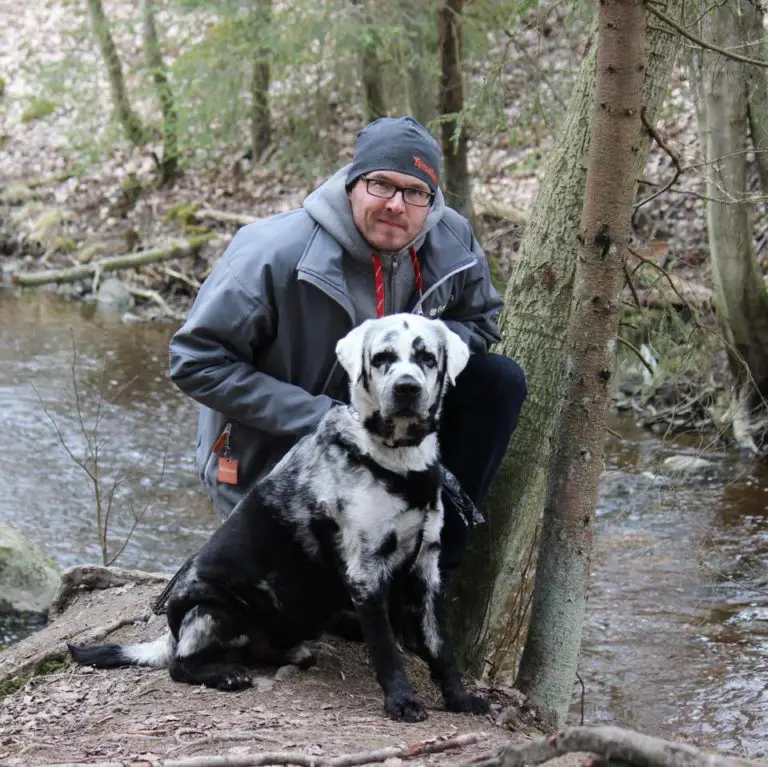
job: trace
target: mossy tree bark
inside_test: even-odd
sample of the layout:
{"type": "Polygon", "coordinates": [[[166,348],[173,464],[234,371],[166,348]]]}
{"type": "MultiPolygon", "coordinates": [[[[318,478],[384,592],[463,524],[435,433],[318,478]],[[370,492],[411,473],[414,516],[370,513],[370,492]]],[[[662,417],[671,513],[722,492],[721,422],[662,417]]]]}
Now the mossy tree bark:
{"type": "MultiPolygon", "coordinates": [[[[593,49],[585,57],[575,89],[548,158],[544,179],[521,243],[519,256],[505,292],[505,308],[500,321],[503,337],[500,351],[517,360],[526,372],[529,392],[513,441],[493,485],[484,509],[489,522],[474,531],[467,560],[451,591],[451,615],[459,656],[465,666],[492,679],[515,670],[520,639],[524,634],[526,609],[541,513],[545,503],[547,475],[554,447],[560,438],[555,426],[560,412],[566,368],[567,342],[576,267],[580,253],[579,232],[584,199],[590,111],[595,79],[595,58],[593,49]]],[[[647,119],[653,123],[664,98],[669,74],[680,43],[679,38],[656,26],[649,31],[643,99],[647,119]]],[[[636,178],[642,174],[651,137],[643,136],[632,167],[636,178]]],[[[668,0],[667,13],[676,19],[681,18],[682,0],[668,0]]]]}
{"type": "Polygon", "coordinates": [[[567,336],[565,394],[557,431],[558,441],[549,469],[544,517],[529,629],[515,685],[557,725],[563,726],[570,703],[581,643],[590,571],[594,516],[599,479],[603,466],[603,444],[615,360],[619,310],[635,188],[636,153],[640,152],[646,43],[645,0],[601,0],[598,15],[597,65],[579,249],[573,293],[573,305],[567,336]]]}
{"type": "Polygon", "coordinates": [[[163,117],[163,154],[160,164],[160,182],[164,184],[172,179],[178,171],[179,152],[178,147],[178,118],[173,94],[163,60],[156,27],[154,4],[153,0],[140,0],[140,10],[142,21],[144,54],[147,67],[151,74],[163,117]]]}
{"type": "Polygon", "coordinates": [[[140,145],[145,142],[145,133],[140,120],[131,107],[126,89],[121,62],[111,34],[101,0],[86,0],[92,28],[107,69],[108,77],[113,104],[117,118],[124,130],[127,137],[133,144],[140,145]]]}
{"type": "Polygon", "coordinates": [[[439,114],[441,118],[441,140],[444,159],[444,190],[447,204],[468,218],[472,218],[471,188],[467,157],[468,139],[466,127],[460,116],[464,107],[462,63],[461,53],[463,0],[445,0],[438,14],[439,44],[441,63],[441,75],[439,93],[439,114]]]}
{"type": "MultiPolygon", "coordinates": [[[[715,301],[719,324],[724,337],[735,388],[731,412],[734,437],[741,446],[756,451],[765,447],[766,429],[758,425],[766,411],[765,402],[768,397],[768,296],[756,257],[753,239],[747,172],[747,152],[749,148],[750,82],[746,65],[710,51],[702,51],[698,59],[700,66],[696,69],[702,118],[700,122],[701,142],[709,169],[707,179],[707,223],[715,301]]],[[[738,3],[711,6],[702,2],[704,36],[720,48],[738,50],[743,42],[738,3]]]]}

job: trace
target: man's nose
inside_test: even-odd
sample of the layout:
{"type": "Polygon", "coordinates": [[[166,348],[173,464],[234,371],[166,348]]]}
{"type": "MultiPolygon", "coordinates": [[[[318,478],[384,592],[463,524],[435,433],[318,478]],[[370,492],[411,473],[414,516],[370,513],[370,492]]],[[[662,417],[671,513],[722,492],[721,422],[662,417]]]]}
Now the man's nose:
{"type": "Polygon", "coordinates": [[[393,196],[387,200],[387,209],[394,211],[403,211],[407,208],[404,199],[404,191],[399,189],[398,189],[393,196]]]}

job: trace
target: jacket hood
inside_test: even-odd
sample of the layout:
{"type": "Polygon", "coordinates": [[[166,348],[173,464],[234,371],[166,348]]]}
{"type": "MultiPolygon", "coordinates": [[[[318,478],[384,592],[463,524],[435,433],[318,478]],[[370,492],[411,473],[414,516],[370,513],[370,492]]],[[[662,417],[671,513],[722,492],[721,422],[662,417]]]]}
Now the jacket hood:
{"type": "MultiPolygon", "coordinates": [[[[345,184],[350,164],[340,169],[305,199],[302,207],[321,227],[331,235],[348,254],[369,264],[372,247],[364,238],[355,224],[345,184]]],[[[442,219],[445,208],[445,203],[442,191],[438,188],[434,202],[426,218],[422,229],[414,240],[401,250],[406,251],[412,245],[418,250],[423,243],[426,236],[442,219]]]]}

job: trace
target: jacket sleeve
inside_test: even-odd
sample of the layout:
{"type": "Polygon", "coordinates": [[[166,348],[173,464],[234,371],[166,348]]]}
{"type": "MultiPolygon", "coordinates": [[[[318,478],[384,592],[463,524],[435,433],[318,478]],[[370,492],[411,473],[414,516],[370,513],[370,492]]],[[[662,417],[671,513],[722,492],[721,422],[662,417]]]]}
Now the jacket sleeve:
{"type": "Polygon", "coordinates": [[[492,345],[501,339],[497,321],[503,307],[503,302],[491,281],[490,272],[485,254],[470,229],[472,254],[477,258],[477,264],[466,273],[462,290],[447,307],[441,319],[467,343],[472,353],[487,353],[492,345]]]}
{"type": "Polygon", "coordinates": [[[255,362],[260,349],[274,339],[275,315],[269,299],[271,290],[263,269],[254,286],[244,287],[230,267],[229,258],[237,257],[238,241],[236,237],[201,289],[186,322],[172,338],[169,346],[171,378],[180,389],[200,403],[236,421],[274,436],[302,436],[312,430],[335,402],[325,395],[313,396],[300,387],[279,380],[258,370],[255,362]]]}

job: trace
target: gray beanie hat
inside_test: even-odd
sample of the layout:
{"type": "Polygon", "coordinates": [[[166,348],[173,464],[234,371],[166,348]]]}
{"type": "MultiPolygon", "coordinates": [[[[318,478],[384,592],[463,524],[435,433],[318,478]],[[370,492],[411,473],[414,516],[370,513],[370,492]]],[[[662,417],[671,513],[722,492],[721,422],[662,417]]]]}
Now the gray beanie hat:
{"type": "Polygon", "coordinates": [[[425,182],[433,194],[437,191],[441,169],[441,149],[434,137],[414,118],[407,116],[400,118],[380,118],[366,126],[358,135],[353,160],[347,175],[346,182],[347,189],[363,174],[374,171],[391,171],[411,175],[425,182]]]}

